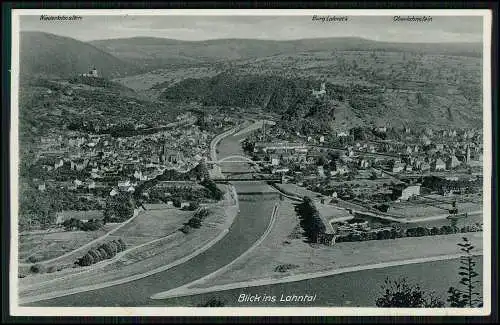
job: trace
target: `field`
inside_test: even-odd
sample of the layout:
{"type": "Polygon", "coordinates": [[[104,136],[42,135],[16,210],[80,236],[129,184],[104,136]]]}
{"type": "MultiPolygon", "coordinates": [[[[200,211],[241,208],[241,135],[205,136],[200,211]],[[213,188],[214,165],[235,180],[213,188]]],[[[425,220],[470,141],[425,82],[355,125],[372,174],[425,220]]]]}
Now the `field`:
{"type": "Polygon", "coordinates": [[[134,90],[147,90],[157,85],[158,89],[165,88],[187,78],[197,78],[214,76],[216,72],[212,67],[193,67],[191,68],[183,68],[161,69],[152,71],[144,74],[119,78],[114,80],[134,90]]]}
{"type": "Polygon", "coordinates": [[[134,247],[167,235],[181,228],[183,223],[187,222],[194,212],[190,211],[184,211],[177,209],[166,209],[162,210],[154,210],[142,211],[139,216],[109,237],[109,240],[121,238],[125,241],[128,247],[134,247]]]}
{"type": "MultiPolygon", "coordinates": [[[[166,209],[164,210],[141,211],[137,217],[114,233],[96,242],[92,247],[98,246],[100,243],[120,238],[122,238],[126,244],[128,249],[171,234],[180,228],[193,215],[194,211],[184,211],[176,209],[166,209]]],[[[102,231],[94,232],[65,232],[57,233],[58,238],[66,238],[66,241],[54,241],[53,236],[45,239],[52,241],[45,247],[37,251],[38,255],[45,255],[54,257],[63,255],[62,247],[66,247],[64,253],[73,252],[52,262],[43,263],[48,267],[52,266],[58,269],[67,269],[72,267],[74,262],[84,254],[88,249],[76,250],[91,241],[99,238],[108,232],[102,231]]],[[[29,273],[29,265],[20,265],[20,272],[24,274],[29,273]]],[[[34,247],[34,243],[30,244],[27,240],[25,246],[20,246],[26,250],[30,247],[34,247]]],[[[106,225],[104,229],[108,229],[112,225],[106,225]]],[[[113,227],[117,227],[121,224],[114,224],[113,227]]],[[[23,256],[28,256],[25,252],[23,256]]]]}
{"type": "MultiPolygon", "coordinates": [[[[297,226],[299,221],[293,209],[293,205],[286,200],[281,205],[277,221],[268,237],[245,259],[237,263],[227,271],[223,273],[196,285],[196,287],[203,287],[264,278],[277,278],[294,274],[307,273],[345,267],[433,256],[453,254],[458,254],[460,249],[457,245],[461,240],[462,234],[397,239],[393,240],[378,240],[363,242],[357,242],[339,243],[331,247],[306,243],[303,238],[292,238],[291,234],[297,226]],[[276,272],[275,268],[281,265],[289,265],[293,267],[287,272],[276,272]]],[[[477,252],[482,250],[482,232],[466,234],[468,238],[475,244],[477,252]]]]}
{"type": "Polygon", "coordinates": [[[154,240],[126,251],[112,260],[101,262],[90,267],[65,270],[61,272],[42,274],[36,277],[28,277],[21,279],[20,286],[21,297],[31,297],[56,291],[74,290],[76,288],[92,285],[106,284],[107,282],[119,280],[129,277],[140,277],[149,272],[167,265],[194,252],[208,244],[221,234],[221,230],[229,228],[238,210],[233,206],[218,206],[212,208],[212,212],[203,223],[202,227],[186,235],[180,232],[176,232],[168,236],[154,240]]]}
{"type": "MultiPolygon", "coordinates": [[[[414,200],[398,202],[399,203],[392,203],[388,213],[408,218],[413,218],[417,220],[421,218],[444,215],[450,215],[448,210],[452,208],[451,202],[453,201],[454,197],[445,197],[438,195],[425,195],[428,199],[421,197],[414,200]]],[[[456,198],[458,213],[470,213],[480,211],[482,210],[482,199],[479,197],[473,196],[461,198],[457,196],[456,198]]]]}
{"type": "Polygon", "coordinates": [[[29,263],[30,256],[33,261],[42,261],[54,258],[60,256],[77,248],[93,240],[102,236],[116,227],[120,224],[105,224],[100,230],[91,232],[79,231],[64,231],[41,233],[27,233],[19,236],[19,259],[22,264],[24,262],[29,263]]]}

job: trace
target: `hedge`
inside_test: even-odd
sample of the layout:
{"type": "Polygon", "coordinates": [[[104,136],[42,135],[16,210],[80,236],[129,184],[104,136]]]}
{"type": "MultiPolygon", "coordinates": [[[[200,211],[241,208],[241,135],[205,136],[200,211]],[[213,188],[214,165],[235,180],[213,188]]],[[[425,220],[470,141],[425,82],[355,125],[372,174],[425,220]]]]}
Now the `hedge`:
{"type": "Polygon", "coordinates": [[[121,239],[106,242],[95,248],[90,249],[89,251],[75,262],[76,265],[83,266],[89,266],[93,264],[97,263],[103,260],[112,258],[118,253],[125,250],[126,246],[123,240],[121,239]]]}
{"type": "Polygon", "coordinates": [[[391,239],[407,237],[418,237],[450,234],[459,233],[475,232],[482,231],[482,227],[478,225],[470,225],[459,228],[446,225],[439,227],[434,227],[430,228],[422,227],[409,228],[405,231],[401,229],[393,228],[390,230],[386,229],[378,231],[355,233],[350,233],[344,236],[337,236],[335,240],[337,242],[351,242],[356,241],[379,240],[391,239]]]}

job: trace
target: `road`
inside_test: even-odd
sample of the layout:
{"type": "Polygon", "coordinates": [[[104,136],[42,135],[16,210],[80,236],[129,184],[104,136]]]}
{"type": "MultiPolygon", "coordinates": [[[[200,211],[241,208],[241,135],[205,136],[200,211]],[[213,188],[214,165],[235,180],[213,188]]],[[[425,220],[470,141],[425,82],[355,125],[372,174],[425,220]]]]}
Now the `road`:
{"type": "MultiPolygon", "coordinates": [[[[238,196],[240,193],[247,198],[239,202],[240,211],[225,237],[213,246],[201,254],[186,262],[163,272],[157,273],[141,279],[105,288],[60,297],[31,303],[26,306],[66,306],[70,307],[89,306],[111,307],[116,306],[149,306],[154,305],[158,306],[165,305],[166,301],[149,299],[156,293],[172,289],[193,281],[213,272],[228,264],[249,249],[264,233],[268,227],[276,199],[271,196],[262,196],[257,199],[248,199],[253,196],[247,193],[264,192],[274,192],[274,190],[266,184],[261,182],[234,182],[238,196]]],[[[229,155],[242,154],[241,147],[239,143],[240,137],[230,136],[221,140],[219,146],[219,157],[223,158],[229,155]]],[[[237,166],[233,163],[228,167],[222,166],[223,171],[227,172],[232,170],[245,171],[251,168],[250,164],[243,163],[237,166]]]]}

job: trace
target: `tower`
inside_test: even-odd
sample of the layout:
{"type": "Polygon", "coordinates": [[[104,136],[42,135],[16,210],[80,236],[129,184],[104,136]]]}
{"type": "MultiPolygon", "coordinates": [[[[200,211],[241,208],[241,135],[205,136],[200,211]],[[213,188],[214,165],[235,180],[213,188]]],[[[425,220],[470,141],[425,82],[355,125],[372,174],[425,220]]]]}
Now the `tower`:
{"type": "Polygon", "coordinates": [[[470,149],[469,145],[467,145],[466,150],[466,164],[469,164],[470,162],[470,149]]]}
{"type": "Polygon", "coordinates": [[[325,92],[326,92],[326,86],[324,82],[322,82],[321,85],[320,91],[325,92]]]}

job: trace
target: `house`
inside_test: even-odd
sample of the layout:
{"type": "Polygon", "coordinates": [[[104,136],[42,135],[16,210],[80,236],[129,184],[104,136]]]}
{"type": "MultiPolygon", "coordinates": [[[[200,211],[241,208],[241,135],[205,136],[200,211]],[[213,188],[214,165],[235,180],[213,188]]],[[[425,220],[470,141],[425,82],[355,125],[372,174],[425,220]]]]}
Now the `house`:
{"type": "Polygon", "coordinates": [[[321,83],[320,90],[318,91],[313,89],[312,91],[312,95],[317,98],[319,98],[325,95],[326,93],[326,87],[325,83],[321,83]]]}
{"type": "Polygon", "coordinates": [[[460,162],[455,155],[453,155],[449,157],[446,162],[446,167],[447,169],[451,169],[455,168],[460,165],[460,162]]]}
{"type": "Polygon", "coordinates": [[[67,220],[74,219],[84,222],[94,219],[100,220],[104,219],[104,215],[102,210],[89,210],[85,211],[67,210],[67,211],[56,212],[56,224],[61,224],[65,221],[67,220]]]}
{"type": "Polygon", "coordinates": [[[96,187],[96,182],[94,180],[90,180],[88,183],[88,188],[89,190],[97,188],[96,187]]]}
{"type": "Polygon", "coordinates": [[[276,166],[278,166],[280,163],[280,159],[278,155],[274,154],[270,156],[271,164],[271,165],[276,166]]]}
{"type": "Polygon", "coordinates": [[[332,172],[332,174],[336,175],[337,174],[341,175],[349,173],[350,170],[349,169],[346,165],[337,165],[336,171],[332,172]]]}
{"type": "Polygon", "coordinates": [[[95,78],[99,76],[98,73],[97,69],[94,67],[87,73],[83,73],[82,76],[85,77],[91,77],[95,78]]]}
{"type": "Polygon", "coordinates": [[[136,186],[138,184],[134,182],[130,182],[130,180],[125,180],[127,181],[119,181],[117,185],[119,189],[119,190],[124,191],[130,191],[131,186],[132,188],[136,186]]]}
{"type": "Polygon", "coordinates": [[[181,209],[185,207],[189,207],[190,205],[190,203],[188,202],[181,202],[181,206],[180,207],[181,209]]]}
{"type": "Polygon", "coordinates": [[[87,159],[78,159],[70,161],[70,168],[73,170],[80,171],[86,168],[88,164],[89,160],[87,159]]]}
{"type": "Polygon", "coordinates": [[[363,158],[359,162],[359,166],[361,169],[365,169],[369,167],[370,165],[369,161],[363,158]]]}
{"type": "Polygon", "coordinates": [[[421,163],[420,168],[421,171],[428,171],[432,168],[431,167],[429,163],[424,161],[424,162],[421,163]]]}
{"type": "Polygon", "coordinates": [[[446,170],[446,165],[444,161],[439,158],[435,160],[433,164],[433,170],[435,171],[439,171],[446,170]]]}
{"type": "Polygon", "coordinates": [[[420,191],[421,185],[419,184],[414,184],[416,185],[412,185],[405,187],[403,186],[405,185],[400,185],[394,186],[392,190],[393,190],[392,194],[394,198],[398,201],[403,201],[408,200],[413,197],[418,196],[420,195],[420,191]]]}
{"type": "Polygon", "coordinates": [[[46,185],[44,182],[43,184],[39,184],[38,186],[38,190],[43,192],[44,191],[46,190],[46,185]]]}
{"type": "Polygon", "coordinates": [[[398,173],[403,171],[405,167],[405,165],[400,161],[395,161],[392,170],[393,173],[398,173]]]}

